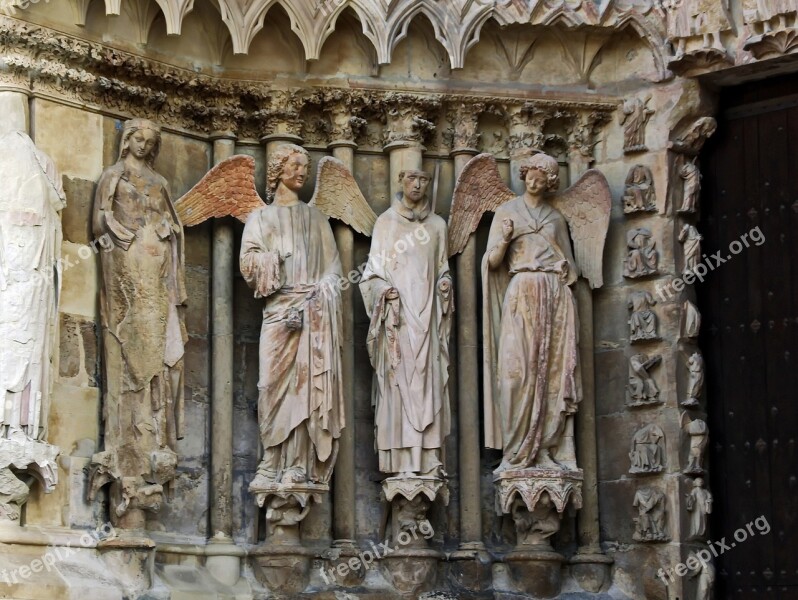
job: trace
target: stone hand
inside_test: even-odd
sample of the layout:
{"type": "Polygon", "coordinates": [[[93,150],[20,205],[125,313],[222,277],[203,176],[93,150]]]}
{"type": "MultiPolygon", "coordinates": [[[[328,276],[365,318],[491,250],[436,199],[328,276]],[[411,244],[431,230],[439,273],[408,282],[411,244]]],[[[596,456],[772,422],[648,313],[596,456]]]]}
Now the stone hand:
{"type": "Polygon", "coordinates": [[[387,292],[385,296],[386,300],[395,300],[399,298],[399,293],[397,292],[399,291],[394,288],[390,288],[387,292]]]}
{"type": "Polygon", "coordinates": [[[502,220],[502,237],[505,242],[511,242],[514,230],[514,225],[512,219],[506,218],[502,220]]]}

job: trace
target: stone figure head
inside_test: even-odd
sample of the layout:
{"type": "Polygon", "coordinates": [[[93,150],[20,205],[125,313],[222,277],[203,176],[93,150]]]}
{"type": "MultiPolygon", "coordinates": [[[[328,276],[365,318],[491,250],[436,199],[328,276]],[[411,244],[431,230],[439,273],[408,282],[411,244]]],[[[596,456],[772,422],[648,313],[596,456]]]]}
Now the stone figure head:
{"type": "Polygon", "coordinates": [[[125,122],[120,147],[119,160],[124,160],[130,153],[143,160],[152,168],[160,151],[161,143],[161,130],[159,126],[147,119],[132,119],[125,122]]]}
{"type": "Polygon", "coordinates": [[[548,192],[555,192],[559,187],[559,165],[553,157],[544,153],[537,153],[524,161],[520,168],[520,177],[525,184],[527,189],[530,193],[537,194],[548,192]]]}
{"type": "Polygon", "coordinates": [[[427,188],[431,180],[431,176],[428,172],[421,170],[402,170],[399,175],[399,180],[402,185],[403,196],[408,199],[414,204],[420,203],[425,197],[427,188]]]}
{"type": "Polygon", "coordinates": [[[294,192],[298,192],[306,181],[310,162],[308,151],[298,145],[286,143],[279,146],[269,157],[267,165],[267,185],[270,202],[281,182],[294,192]]]}

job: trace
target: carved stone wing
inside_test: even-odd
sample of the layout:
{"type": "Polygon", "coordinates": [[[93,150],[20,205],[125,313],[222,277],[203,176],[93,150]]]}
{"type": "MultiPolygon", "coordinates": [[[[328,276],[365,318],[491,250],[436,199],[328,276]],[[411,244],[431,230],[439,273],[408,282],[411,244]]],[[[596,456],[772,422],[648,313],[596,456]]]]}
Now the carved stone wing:
{"type": "Polygon", "coordinates": [[[244,155],[235,155],[213,167],[198,183],[174,204],[184,226],[189,227],[200,224],[210,218],[233,216],[244,223],[250,213],[265,205],[255,187],[255,162],[252,157],[244,155]]]}
{"type": "Polygon", "coordinates": [[[500,177],[495,157],[487,152],[476,156],[467,163],[457,180],[454,192],[448,227],[448,253],[450,257],[463,251],[471,234],[476,230],[484,213],[488,211],[493,212],[503,203],[515,197],[514,193],[500,177]]]}
{"type": "Polygon", "coordinates": [[[575,260],[582,274],[594,289],[603,286],[603,252],[609,224],[612,199],[610,188],[605,176],[599,170],[591,169],[584,174],[575,184],[556,196],[553,204],[567,220],[574,245],[575,260]]]}
{"type": "Polygon", "coordinates": [[[344,222],[358,232],[367,236],[371,236],[377,217],[360,190],[351,172],[340,160],[328,156],[321,159],[318,165],[316,184],[314,194],[309,204],[315,207],[326,215],[344,222]]]}

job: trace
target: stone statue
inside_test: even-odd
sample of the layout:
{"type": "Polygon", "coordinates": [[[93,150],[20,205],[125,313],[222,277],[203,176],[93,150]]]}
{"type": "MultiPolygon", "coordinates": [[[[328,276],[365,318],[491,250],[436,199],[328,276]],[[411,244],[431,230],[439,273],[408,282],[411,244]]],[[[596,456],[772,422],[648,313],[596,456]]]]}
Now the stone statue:
{"type": "Polygon", "coordinates": [[[685,54],[686,41],[692,34],[691,14],[688,13],[690,0],[663,0],[662,4],[666,11],[667,17],[667,35],[668,39],[674,47],[673,54],[678,58],[685,54]]]}
{"type": "Polygon", "coordinates": [[[713,498],[711,492],[704,487],[704,481],[701,477],[694,479],[692,491],[686,495],[686,508],[690,515],[690,531],[688,540],[701,540],[705,538],[707,530],[707,515],[712,512],[712,508],[713,498]]]}
{"type": "Polygon", "coordinates": [[[543,539],[537,535],[528,537],[529,531],[545,532],[557,522],[568,502],[581,507],[582,471],[577,468],[573,438],[573,417],[583,396],[579,361],[577,297],[590,303],[590,287],[602,286],[602,259],[612,200],[606,178],[597,170],[589,170],[572,186],[560,194],[552,194],[559,188],[559,165],[553,157],[538,152],[524,161],[519,172],[526,191],[517,197],[501,179],[493,156],[478,155],[467,164],[457,181],[450,225],[450,253],[460,251],[486,211],[494,211],[486,252],[482,262],[483,300],[485,442],[488,447],[502,450],[502,461],[494,473],[497,514],[511,514],[519,527],[527,521],[513,501],[521,497],[529,514],[530,526],[519,529],[519,539],[543,539]],[[544,490],[553,503],[542,500],[544,490]],[[573,286],[580,286],[582,293],[574,293],[573,286]]]}
{"type": "Polygon", "coordinates": [[[798,10],[795,0],[743,0],[743,14],[745,23],[752,25],[762,23],[763,27],[763,32],[767,34],[777,31],[782,31],[788,29],[787,17],[791,14],[795,15],[798,10]]]}
{"type": "Polygon", "coordinates": [[[692,14],[694,34],[702,37],[703,41],[703,48],[712,48],[725,53],[725,49],[721,41],[721,32],[730,29],[731,25],[726,9],[727,3],[716,0],[694,0],[692,14]]]}
{"type": "Polygon", "coordinates": [[[633,438],[629,455],[631,463],[629,473],[633,474],[644,473],[658,473],[664,469],[664,434],[661,428],[655,424],[649,424],[637,431],[633,438]]]}
{"type": "Polygon", "coordinates": [[[666,498],[663,492],[655,488],[647,487],[637,490],[632,505],[638,509],[638,516],[634,519],[635,529],[633,536],[634,541],[651,542],[667,541],[669,538],[665,530],[666,498]]]}
{"type": "Polygon", "coordinates": [[[646,228],[635,228],[627,232],[627,257],[624,262],[623,275],[628,278],[638,278],[658,273],[658,254],[656,248],[656,244],[653,240],[651,231],[646,228]]]}
{"type": "Polygon", "coordinates": [[[375,432],[380,471],[384,473],[443,477],[442,447],[450,428],[450,412],[448,387],[449,341],[453,309],[452,283],[447,256],[447,231],[445,221],[433,212],[425,193],[431,177],[425,172],[410,170],[399,174],[403,191],[396,196],[390,208],[376,220],[369,260],[359,285],[370,320],[367,343],[370,360],[375,372],[372,403],[375,408],[375,432]]]}
{"type": "Polygon", "coordinates": [[[690,338],[696,338],[699,336],[701,323],[701,316],[697,307],[690,300],[685,300],[682,306],[682,314],[681,333],[683,337],[690,338]]]}
{"type": "Polygon", "coordinates": [[[163,486],[173,481],[178,460],[176,452],[177,442],[183,435],[183,367],[184,345],[187,340],[183,314],[186,299],[182,226],[171,199],[167,181],[153,169],[161,144],[161,129],[149,120],[133,119],[124,123],[118,161],[103,172],[97,187],[93,212],[93,232],[96,237],[108,235],[112,242],[109,251],[101,253],[102,283],[100,302],[103,337],[105,451],[93,455],[92,495],[105,483],[111,482],[111,519],[115,526],[142,529],[145,510],[158,511],[163,499],[163,486]]]}
{"type": "Polygon", "coordinates": [[[58,467],[55,461],[60,449],[47,443],[47,426],[53,379],[52,365],[54,343],[57,333],[62,233],[60,211],[65,207],[65,196],[53,161],[36,147],[28,134],[0,125],[0,337],[3,341],[0,345],[0,519],[18,520],[21,508],[28,496],[28,488],[11,470],[31,472],[41,481],[45,492],[51,492],[57,482],[58,467]]]}
{"type": "Polygon", "coordinates": [[[626,391],[626,405],[632,407],[643,406],[651,404],[655,404],[659,402],[659,390],[653,378],[648,372],[648,370],[661,362],[661,355],[656,355],[650,358],[646,354],[640,353],[632,356],[629,360],[629,376],[626,391]]]}
{"type": "Polygon", "coordinates": [[[695,552],[691,552],[688,558],[687,563],[697,564],[697,567],[691,571],[690,577],[697,580],[696,593],[694,597],[698,600],[713,600],[714,596],[715,582],[716,573],[715,568],[709,560],[705,559],[699,559],[695,552]],[[695,559],[692,561],[688,560],[691,558],[695,559]]]}
{"type": "Polygon", "coordinates": [[[683,407],[692,408],[699,405],[699,399],[703,390],[704,378],[704,362],[702,356],[699,352],[694,352],[688,359],[687,364],[689,376],[687,386],[687,398],[681,404],[683,407]]]}
{"type": "Polygon", "coordinates": [[[650,169],[643,165],[635,165],[630,170],[625,181],[625,187],[623,196],[624,206],[624,213],[631,213],[643,211],[656,211],[656,196],[652,173],[650,169]]]}
{"type": "Polygon", "coordinates": [[[645,291],[637,291],[630,294],[627,303],[631,313],[629,321],[630,329],[630,341],[634,342],[643,340],[658,339],[656,316],[651,307],[656,304],[656,301],[650,293],[645,291]]]}
{"type": "Polygon", "coordinates": [[[678,239],[683,247],[684,260],[683,275],[692,273],[701,260],[701,247],[700,243],[703,238],[694,226],[686,223],[682,228],[679,234],[678,239]]]}
{"type": "Polygon", "coordinates": [[[704,473],[703,464],[703,455],[708,443],[708,426],[706,422],[700,419],[695,419],[685,424],[684,429],[688,435],[690,440],[688,464],[684,471],[685,474],[694,475],[701,475],[704,473]]]}
{"type": "Polygon", "coordinates": [[[677,212],[686,213],[691,213],[695,212],[700,194],[701,186],[701,177],[700,170],[693,161],[686,161],[679,170],[679,175],[683,181],[682,192],[682,203],[677,212]]]}
{"type": "Polygon", "coordinates": [[[314,196],[307,205],[297,196],[308,175],[309,155],[301,146],[285,143],[270,154],[267,166],[267,184],[270,203],[265,205],[255,189],[255,163],[251,157],[236,155],[214,166],[197,185],[178,201],[177,208],[187,226],[194,226],[208,219],[231,215],[245,222],[240,255],[240,271],[256,297],[264,301],[259,353],[258,420],[264,454],[249,488],[260,507],[269,500],[266,515],[274,537],[285,543],[299,543],[299,522],[308,514],[311,501],[320,502],[329,485],[337,455],[338,443],[345,421],[341,374],[341,289],[344,284],[337,247],[327,216],[338,217],[366,236],[370,234],[376,218],[344,164],[329,156],[319,162],[314,196]]]}
{"type": "Polygon", "coordinates": [[[647,147],[645,143],[645,133],[647,124],[651,116],[656,111],[648,107],[651,97],[650,95],[642,99],[637,97],[630,98],[624,101],[621,107],[620,119],[620,123],[624,128],[624,153],[630,153],[646,151],[647,147]]]}

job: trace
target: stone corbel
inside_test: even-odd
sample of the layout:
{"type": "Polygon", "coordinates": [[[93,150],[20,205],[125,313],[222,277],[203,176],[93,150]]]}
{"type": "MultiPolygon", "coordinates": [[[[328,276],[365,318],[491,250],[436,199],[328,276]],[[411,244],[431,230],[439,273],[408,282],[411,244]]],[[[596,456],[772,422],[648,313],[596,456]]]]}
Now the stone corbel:
{"type": "Polygon", "coordinates": [[[429,99],[407,94],[399,94],[394,97],[387,97],[384,104],[387,123],[384,137],[385,149],[389,150],[394,147],[421,147],[436,129],[434,122],[434,113],[440,108],[440,101],[436,99],[429,99]]]}
{"type": "Polygon", "coordinates": [[[302,140],[301,136],[303,123],[301,112],[303,102],[296,94],[290,91],[281,90],[273,93],[267,107],[256,112],[254,116],[263,124],[261,142],[268,142],[277,140],[282,141],[289,141],[294,143],[301,144],[302,140]]]}
{"type": "Polygon", "coordinates": [[[452,153],[454,155],[465,153],[474,155],[478,153],[478,149],[481,134],[478,130],[479,124],[479,116],[485,109],[486,104],[481,102],[471,103],[461,102],[451,107],[451,117],[453,122],[452,153]]]}

